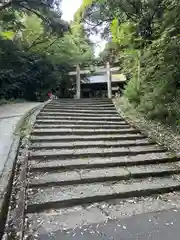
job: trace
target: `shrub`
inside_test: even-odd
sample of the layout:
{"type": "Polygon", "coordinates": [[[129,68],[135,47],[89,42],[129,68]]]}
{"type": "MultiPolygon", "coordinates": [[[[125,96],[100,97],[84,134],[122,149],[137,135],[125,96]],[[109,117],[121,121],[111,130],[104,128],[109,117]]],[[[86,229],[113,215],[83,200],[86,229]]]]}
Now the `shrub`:
{"type": "Polygon", "coordinates": [[[124,95],[128,98],[130,102],[136,104],[134,105],[138,105],[140,102],[140,94],[138,82],[136,77],[133,77],[128,83],[124,91],[124,95]]]}
{"type": "Polygon", "coordinates": [[[179,109],[180,100],[180,40],[177,38],[166,37],[155,41],[147,48],[144,51],[142,58],[143,63],[141,67],[141,83],[138,90],[138,80],[134,73],[134,75],[128,84],[124,92],[129,101],[134,103],[138,107],[139,111],[143,112],[149,119],[157,119],[170,124],[174,125],[179,124],[180,114],[180,107],[179,109]]]}

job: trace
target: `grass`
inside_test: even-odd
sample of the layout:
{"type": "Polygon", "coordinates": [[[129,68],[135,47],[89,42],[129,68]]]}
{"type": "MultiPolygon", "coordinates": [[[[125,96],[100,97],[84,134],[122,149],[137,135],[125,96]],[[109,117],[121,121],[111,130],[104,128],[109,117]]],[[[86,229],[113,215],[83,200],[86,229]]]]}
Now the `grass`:
{"type": "Polygon", "coordinates": [[[146,119],[146,116],[139,112],[138,111],[133,105],[131,105],[126,97],[121,97],[117,96],[114,100],[117,109],[121,115],[122,117],[126,118],[129,123],[139,129],[152,139],[160,144],[165,146],[169,149],[174,151],[179,152],[180,140],[180,136],[178,132],[174,131],[174,129],[170,126],[166,125],[159,121],[155,120],[150,120],[146,119]]]}

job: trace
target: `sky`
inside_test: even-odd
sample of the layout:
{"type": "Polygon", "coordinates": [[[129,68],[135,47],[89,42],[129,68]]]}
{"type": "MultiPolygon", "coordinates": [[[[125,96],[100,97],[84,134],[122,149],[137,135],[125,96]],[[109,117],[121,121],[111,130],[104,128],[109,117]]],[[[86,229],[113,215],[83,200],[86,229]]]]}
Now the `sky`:
{"type": "MultiPolygon", "coordinates": [[[[63,14],[62,18],[67,21],[69,21],[73,20],[73,16],[80,6],[82,2],[82,0],[62,0],[62,10],[63,14]]],[[[95,50],[95,55],[98,56],[99,52],[101,52],[104,48],[106,42],[100,38],[101,37],[97,35],[93,35],[90,37],[93,42],[97,44],[95,50]]]]}

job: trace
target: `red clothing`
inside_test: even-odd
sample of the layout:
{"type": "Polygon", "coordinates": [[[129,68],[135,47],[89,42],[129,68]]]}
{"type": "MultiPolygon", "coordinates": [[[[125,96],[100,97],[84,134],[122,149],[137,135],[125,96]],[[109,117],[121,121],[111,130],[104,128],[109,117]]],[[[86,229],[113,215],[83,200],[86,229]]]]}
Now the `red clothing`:
{"type": "Polygon", "coordinates": [[[49,99],[52,95],[52,92],[48,92],[49,99]]]}

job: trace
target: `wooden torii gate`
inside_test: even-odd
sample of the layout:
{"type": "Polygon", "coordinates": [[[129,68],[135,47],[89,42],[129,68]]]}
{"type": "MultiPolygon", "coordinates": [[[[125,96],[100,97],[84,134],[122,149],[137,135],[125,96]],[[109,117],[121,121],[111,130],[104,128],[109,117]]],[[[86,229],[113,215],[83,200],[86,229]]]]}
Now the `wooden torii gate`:
{"type": "MultiPolygon", "coordinates": [[[[106,68],[100,67],[99,68],[98,72],[97,70],[98,75],[100,73],[104,73],[102,74],[106,73],[107,79],[107,92],[108,98],[112,99],[112,87],[111,83],[112,77],[111,73],[115,71],[115,72],[118,71],[119,68],[111,68],[109,62],[106,63],[106,68]]],[[[70,72],[69,74],[70,76],[75,75],[76,75],[76,99],[80,99],[81,97],[81,74],[87,74],[91,72],[88,70],[80,70],[80,66],[78,64],[76,67],[76,72],[70,72]]]]}

